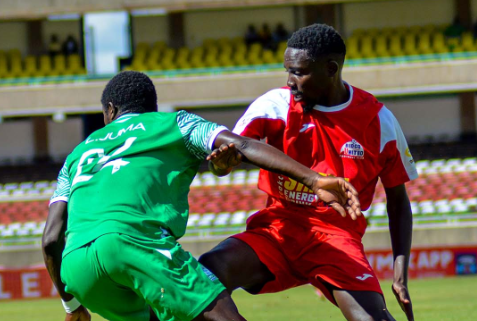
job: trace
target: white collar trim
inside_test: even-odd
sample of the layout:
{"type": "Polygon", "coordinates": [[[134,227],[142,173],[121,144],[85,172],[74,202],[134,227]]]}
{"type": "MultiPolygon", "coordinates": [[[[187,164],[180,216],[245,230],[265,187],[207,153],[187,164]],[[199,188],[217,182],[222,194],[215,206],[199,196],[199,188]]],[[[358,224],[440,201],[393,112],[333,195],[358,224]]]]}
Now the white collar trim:
{"type": "Polygon", "coordinates": [[[340,111],[348,107],[351,103],[353,99],[353,94],[354,92],[353,87],[345,82],[344,83],[349,89],[349,93],[350,93],[348,101],[342,104],[334,106],[329,107],[320,105],[315,105],[313,109],[323,112],[335,112],[340,111]]]}

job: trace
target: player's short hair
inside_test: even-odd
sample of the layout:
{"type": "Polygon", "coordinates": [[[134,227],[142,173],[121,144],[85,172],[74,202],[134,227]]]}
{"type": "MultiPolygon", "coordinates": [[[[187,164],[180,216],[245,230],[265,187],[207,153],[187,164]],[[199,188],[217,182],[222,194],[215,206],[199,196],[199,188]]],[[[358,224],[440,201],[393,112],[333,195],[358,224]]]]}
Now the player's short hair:
{"type": "Polygon", "coordinates": [[[129,112],[138,113],[150,112],[157,111],[157,95],[154,85],[149,77],[143,73],[132,71],[124,71],[113,77],[107,84],[102,94],[101,103],[105,109],[110,101],[114,106],[118,108],[121,113],[129,112]]]}
{"type": "Polygon", "coordinates": [[[293,33],[291,37],[288,41],[287,46],[290,48],[306,50],[310,58],[314,60],[320,57],[334,54],[342,56],[344,63],[344,58],[346,54],[346,46],[340,34],[331,26],[324,24],[314,24],[301,28],[293,33]]]}

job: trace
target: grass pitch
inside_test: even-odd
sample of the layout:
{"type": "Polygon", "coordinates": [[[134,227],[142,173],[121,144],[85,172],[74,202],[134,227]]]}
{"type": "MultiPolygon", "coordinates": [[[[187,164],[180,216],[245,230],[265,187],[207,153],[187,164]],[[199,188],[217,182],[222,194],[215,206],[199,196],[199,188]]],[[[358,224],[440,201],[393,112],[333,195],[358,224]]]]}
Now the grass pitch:
{"type": "MultiPolygon", "coordinates": [[[[440,279],[411,280],[410,289],[414,307],[415,319],[419,321],[477,321],[477,276],[440,279]]],[[[233,296],[243,316],[251,321],[283,321],[298,320],[302,321],[333,320],[344,320],[339,310],[327,301],[319,298],[311,286],[304,286],[281,293],[256,296],[249,295],[244,291],[236,291],[233,296]]],[[[26,320],[45,321],[59,321],[64,320],[64,312],[58,298],[32,301],[12,301],[0,303],[0,321],[22,321],[26,320]]],[[[404,315],[391,292],[391,282],[382,282],[389,309],[397,320],[407,320],[404,315]]],[[[92,320],[99,321],[105,320],[94,314],[92,320]]]]}

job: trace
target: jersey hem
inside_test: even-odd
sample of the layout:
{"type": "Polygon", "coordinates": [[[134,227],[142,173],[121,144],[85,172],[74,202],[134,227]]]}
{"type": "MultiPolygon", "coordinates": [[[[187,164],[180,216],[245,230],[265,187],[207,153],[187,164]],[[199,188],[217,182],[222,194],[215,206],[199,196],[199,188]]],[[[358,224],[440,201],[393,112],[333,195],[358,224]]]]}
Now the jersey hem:
{"type": "Polygon", "coordinates": [[[209,153],[214,149],[213,146],[217,136],[222,132],[228,130],[228,128],[224,126],[220,126],[210,133],[207,142],[207,152],[209,153]]]}
{"type": "Polygon", "coordinates": [[[58,202],[59,201],[63,201],[67,203],[68,203],[69,199],[69,197],[59,196],[60,197],[55,197],[50,200],[49,205],[50,206],[54,203],[58,202]]]}

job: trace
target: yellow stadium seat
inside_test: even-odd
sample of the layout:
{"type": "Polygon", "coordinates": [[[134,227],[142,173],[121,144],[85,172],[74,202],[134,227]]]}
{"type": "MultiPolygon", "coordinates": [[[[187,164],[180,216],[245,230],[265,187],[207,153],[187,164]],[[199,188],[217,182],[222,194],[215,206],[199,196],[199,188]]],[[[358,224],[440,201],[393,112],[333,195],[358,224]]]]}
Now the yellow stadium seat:
{"type": "Polygon", "coordinates": [[[370,58],[375,57],[375,54],[373,48],[373,39],[371,36],[367,35],[361,38],[361,47],[360,54],[361,54],[363,58],[370,58]]]}
{"type": "Polygon", "coordinates": [[[39,67],[38,74],[41,76],[49,76],[51,73],[52,67],[51,60],[50,56],[46,55],[41,55],[39,61],[39,67]]]}
{"type": "Polygon", "coordinates": [[[405,54],[408,55],[417,55],[418,53],[418,51],[416,45],[416,37],[414,33],[409,33],[404,36],[404,47],[403,49],[405,54]]]}
{"type": "Polygon", "coordinates": [[[273,51],[267,49],[263,51],[262,56],[263,63],[267,64],[271,64],[276,63],[276,60],[274,56],[273,51]]]}
{"type": "Polygon", "coordinates": [[[0,55],[0,78],[5,78],[8,73],[8,67],[7,60],[6,56],[2,55],[0,55]]]}
{"type": "Polygon", "coordinates": [[[396,33],[390,38],[389,51],[391,55],[392,56],[397,56],[395,57],[403,56],[404,54],[404,50],[403,52],[401,37],[399,33],[396,33]]]}
{"type": "Polygon", "coordinates": [[[192,55],[192,56],[189,62],[192,68],[204,68],[205,66],[205,64],[203,60],[203,57],[198,55],[192,55]]]}
{"type": "Polygon", "coordinates": [[[67,70],[66,68],[65,74],[72,75],[79,75],[86,74],[86,71],[82,64],[80,56],[77,54],[72,54],[67,57],[67,70]]]}
{"type": "Polygon", "coordinates": [[[24,77],[26,76],[23,69],[23,65],[21,60],[22,59],[16,56],[13,56],[10,61],[10,68],[9,73],[10,77],[24,77]]]}
{"type": "Polygon", "coordinates": [[[219,38],[216,42],[219,47],[230,46],[232,42],[231,43],[231,39],[226,37],[221,37],[223,38],[219,38]]]}
{"type": "Polygon", "coordinates": [[[380,32],[381,31],[377,28],[373,28],[366,30],[365,36],[366,35],[372,38],[377,37],[380,32]]]}
{"type": "Polygon", "coordinates": [[[449,51],[445,42],[445,38],[443,34],[439,32],[432,35],[432,50],[436,53],[444,53],[449,51]]]}
{"type": "Polygon", "coordinates": [[[249,52],[254,53],[260,54],[261,53],[263,48],[261,44],[259,43],[254,43],[250,46],[249,51],[249,52]]]}
{"type": "Polygon", "coordinates": [[[221,66],[228,67],[234,66],[234,63],[230,54],[221,53],[218,58],[218,61],[221,66]]]}
{"type": "Polygon", "coordinates": [[[217,55],[211,54],[207,54],[205,57],[204,62],[207,67],[219,67],[220,65],[217,55]]]}
{"type": "Polygon", "coordinates": [[[387,38],[386,36],[380,35],[378,36],[377,36],[375,40],[376,44],[376,49],[375,49],[377,57],[389,57],[390,55],[389,50],[388,52],[387,38]]]}
{"type": "Polygon", "coordinates": [[[64,75],[66,70],[66,59],[64,55],[56,55],[55,57],[54,55],[53,64],[54,62],[53,68],[51,74],[56,76],[59,75],[64,75]]]}
{"type": "Polygon", "coordinates": [[[160,62],[164,57],[165,56],[161,56],[161,52],[158,48],[153,48],[150,52],[146,60],[143,63],[141,60],[133,61],[133,65],[136,66],[140,66],[144,65],[147,71],[148,70],[155,70],[161,67],[158,66],[162,63],[160,62]]]}
{"type": "Polygon", "coordinates": [[[157,70],[163,69],[164,70],[172,70],[177,69],[177,67],[173,62],[172,60],[168,59],[164,59],[163,61],[162,59],[160,66],[157,70]]]}
{"type": "Polygon", "coordinates": [[[192,56],[198,56],[202,57],[203,56],[205,51],[204,47],[200,46],[201,47],[197,47],[192,50],[191,55],[192,56]]]}
{"type": "Polygon", "coordinates": [[[175,65],[176,65],[178,69],[188,69],[192,68],[192,67],[188,60],[183,58],[176,60],[175,65]]]}
{"type": "Polygon", "coordinates": [[[167,47],[166,43],[163,41],[159,41],[154,43],[152,49],[158,50],[161,51],[166,49],[167,47]]]}
{"type": "Polygon", "coordinates": [[[241,52],[235,52],[232,58],[235,65],[240,66],[244,66],[249,64],[245,56],[245,53],[241,52]]]}
{"type": "Polygon", "coordinates": [[[476,50],[475,43],[472,33],[468,32],[465,32],[462,36],[461,44],[464,51],[474,51],[476,50]]]}
{"type": "Polygon", "coordinates": [[[422,54],[431,54],[433,51],[431,45],[431,37],[430,33],[426,32],[422,32],[422,33],[418,35],[418,39],[417,48],[419,53],[422,54]]]}
{"type": "Polygon", "coordinates": [[[189,48],[186,47],[182,47],[178,50],[177,55],[177,59],[180,59],[185,58],[187,60],[190,54],[190,52],[189,48]]]}
{"type": "Polygon", "coordinates": [[[30,56],[32,55],[25,57],[25,74],[26,74],[30,77],[36,77],[38,74],[37,57],[35,56],[30,56]]]}
{"type": "Polygon", "coordinates": [[[359,38],[354,36],[351,37],[346,40],[346,50],[348,58],[351,59],[359,58],[360,57],[359,52],[359,38]]]}

